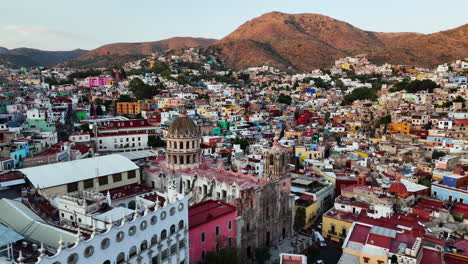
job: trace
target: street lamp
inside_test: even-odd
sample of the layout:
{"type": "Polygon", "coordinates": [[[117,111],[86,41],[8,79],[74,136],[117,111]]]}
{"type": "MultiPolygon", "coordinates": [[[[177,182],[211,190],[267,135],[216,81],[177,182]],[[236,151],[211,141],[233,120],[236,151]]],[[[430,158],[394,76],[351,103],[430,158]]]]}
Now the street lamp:
{"type": "Polygon", "coordinates": [[[90,124],[89,127],[92,131],[94,136],[94,147],[96,153],[98,150],[97,139],[98,141],[97,129],[97,125],[94,124],[90,124]]]}

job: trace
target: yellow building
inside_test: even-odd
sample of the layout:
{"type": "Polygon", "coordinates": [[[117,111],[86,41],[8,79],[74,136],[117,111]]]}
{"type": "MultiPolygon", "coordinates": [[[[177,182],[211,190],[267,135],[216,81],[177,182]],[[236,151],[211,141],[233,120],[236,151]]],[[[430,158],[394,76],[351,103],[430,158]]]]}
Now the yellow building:
{"type": "Polygon", "coordinates": [[[140,114],[142,110],[141,105],[141,103],[137,102],[118,102],[117,105],[117,113],[120,114],[140,114]]]}
{"type": "Polygon", "coordinates": [[[332,208],[322,216],[322,236],[327,239],[329,239],[335,242],[342,243],[345,239],[348,233],[352,226],[353,222],[353,216],[348,213],[344,213],[336,210],[332,208]]]}
{"type": "Polygon", "coordinates": [[[343,63],[341,66],[342,69],[349,70],[351,69],[351,65],[348,63],[343,63]]]}
{"type": "Polygon", "coordinates": [[[299,159],[301,164],[299,165],[302,165],[302,161],[305,159],[310,159],[319,160],[323,159],[324,153],[324,151],[322,150],[317,150],[319,149],[314,150],[310,149],[310,146],[296,146],[295,151],[295,156],[300,158],[299,159]]]}
{"type": "Polygon", "coordinates": [[[400,134],[409,135],[410,133],[410,127],[411,127],[410,123],[404,122],[400,122],[402,123],[391,123],[390,126],[390,130],[389,130],[391,134],[400,134]]]}
{"type": "Polygon", "coordinates": [[[295,137],[298,141],[299,144],[302,143],[302,138],[303,132],[297,131],[285,131],[284,134],[284,136],[293,137],[295,137]]]}
{"type": "Polygon", "coordinates": [[[313,223],[317,220],[318,214],[318,210],[317,203],[318,202],[313,200],[313,196],[305,194],[304,193],[297,201],[296,199],[295,207],[295,211],[297,211],[297,209],[301,207],[304,208],[305,212],[305,224],[304,229],[311,227],[313,223]]]}

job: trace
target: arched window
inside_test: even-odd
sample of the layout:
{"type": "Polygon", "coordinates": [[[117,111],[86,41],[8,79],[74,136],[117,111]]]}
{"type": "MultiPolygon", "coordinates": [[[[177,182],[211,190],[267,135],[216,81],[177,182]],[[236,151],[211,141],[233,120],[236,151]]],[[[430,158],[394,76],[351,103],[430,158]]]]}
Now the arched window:
{"type": "Polygon", "coordinates": [[[121,264],[125,262],[125,253],[121,252],[122,253],[119,253],[116,259],[116,263],[119,264],[121,264]]]}
{"type": "Polygon", "coordinates": [[[102,263],[104,264],[111,264],[111,261],[109,260],[107,260],[102,263]]]}
{"type": "Polygon", "coordinates": [[[133,257],[133,256],[137,255],[137,248],[138,247],[134,246],[130,248],[129,254],[129,258],[133,257]]]}
{"type": "Polygon", "coordinates": [[[143,251],[147,249],[148,247],[148,243],[145,239],[140,245],[140,251],[143,251]]]}
{"type": "Polygon", "coordinates": [[[183,149],[183,142],[180,142],[180,149],[183,149]]]}
{"type": "Polygon", "coordinates": [[[152,236],[151,240],[151,244],[152,246],[156,244],[157,242],[157,235],[156,234],[152,236]]]}
{"type": "Polygon", "coordinates": [[[128,208],[132,210],[135,210],[136,206],[136,201],[135,200],[131,200],[128,204],[128,208]]]}
{"type": "Polygon", "coordinates": [[[176,232],[176,228],[175,225],[171,225],[170,230],[170,235],[174,234],[176,232]]]}
{"type": "Polygon", "coordinates": [[[108,248],[110,244],[110,239],[108,238],[106,238],[102,240],[101,243],[101,249],[106,249],[108,248]]]}
{"type": "Polygon", "coordinates": [[[161,234],[160,238],[161,236],[161,240],[165,240],[163,239],[167,238],[167,232],[164,228],[164,230],[162,230],[161,234]]]}
{"type": "Polygon", "coordinates": [[[182,219],[181,222],[180,220],[178,226],[180,231],[181,230],[184,228],[184,222],[182,219]]]}
{"type": "Polygon", "coordinates": [[[79,258],[77,253],[72,253],[74,254],[69,255],[67,259],[67,263],[70,264],[75,264],[77,263],[79,258]]]}

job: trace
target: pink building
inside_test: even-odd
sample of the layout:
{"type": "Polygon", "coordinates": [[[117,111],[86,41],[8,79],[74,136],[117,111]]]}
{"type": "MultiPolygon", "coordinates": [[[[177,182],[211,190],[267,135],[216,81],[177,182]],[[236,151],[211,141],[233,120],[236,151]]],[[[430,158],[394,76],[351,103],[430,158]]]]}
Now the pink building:
{"type": "Polygon", "coordinates": [[[102,86],[106,85],[107,81],[111,78],[107,76],[98,76],[96,77],[89,77],[87,78],[89,87],[93,87],[102,86]]]}
{"type": "Polygon", "coordinates": [[[217,201],[209,200],[194,205],[189,208],[189,217],[190,259],[192,264],[197,264],[205,262],[207,252],[213,251],[217,248],[229,247],[230,246],[235,247],[236,241],[236,224],[235,220],[236,216],[236,207],[228,204],[222,201],[217,201]]]}

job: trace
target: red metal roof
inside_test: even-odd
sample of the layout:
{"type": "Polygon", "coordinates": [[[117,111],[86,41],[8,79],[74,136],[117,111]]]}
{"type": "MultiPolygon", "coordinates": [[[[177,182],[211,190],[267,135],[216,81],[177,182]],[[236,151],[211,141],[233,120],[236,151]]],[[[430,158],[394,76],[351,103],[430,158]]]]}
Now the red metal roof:
{"type": "Polygon", "coordinates": [[[227,214],[232,213],[236,211],[236,207],[222,201],[209,200],[194,205],[189,208],[189,228],[193,228],[198,226],[204,224],[208,223],[218,218],[227,214]]]}

